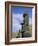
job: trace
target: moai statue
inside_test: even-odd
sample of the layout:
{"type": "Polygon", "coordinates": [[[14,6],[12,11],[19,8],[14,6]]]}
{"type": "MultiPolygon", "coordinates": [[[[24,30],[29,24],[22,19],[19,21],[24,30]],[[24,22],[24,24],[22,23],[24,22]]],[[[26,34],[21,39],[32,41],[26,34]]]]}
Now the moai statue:
{"type": "Polygon", "coordinates": [[[23,28],[26,32],[27,31],[29,30],[27,29],[29,25],[29,19],[28,14],[24,14],[23,16],[24,20],[23,19],[24,24],[23,28]]]}
{"type": "Polygon", "coordinates": [[[29,19],[28,14],[24,14],[23,17],[24,19],[22,24],[21,22],[22,27],[21,34],[22,32],[22,37],[27,37],[26,32],[28,31],[29,19]]]}
{"type": "Polygon", "coordinates": [[[22,29],[20,30],[19,31],[17,38],[19,38],[30,37],[32,35],[28,32],[29,30],[29,19],[28,14],[23,14],[23,23],[21,23],[22,29]]]}

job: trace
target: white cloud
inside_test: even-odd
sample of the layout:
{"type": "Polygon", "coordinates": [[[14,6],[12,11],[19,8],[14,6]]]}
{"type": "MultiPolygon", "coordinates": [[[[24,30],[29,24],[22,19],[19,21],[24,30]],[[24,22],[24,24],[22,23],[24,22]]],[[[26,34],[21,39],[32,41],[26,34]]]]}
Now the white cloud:
{"type": "Polygon", "coordinates": [[[13,24],[12,27],[12,31],[17,32],[15,31],[20,31],[18,30],[22,28],[21,27],[20,23],[22,23],[23,19],[22,15],[24,14],[13,14],[12,16],[13,18],[13,22],[12,20],[13,24]]]}
{"type": "Polygon", "coordinates": [[[19,24],[13,24],[13,32],[19,31],[20,28],[21,31],[21,25],[19,24]]]}
{"type": "Polygon", "coordinates": [[[22,18],[23,14],[13,14],[13,21],[16,22],[17,21],[22,22],[23,20],[23,16],[22,18]]]}

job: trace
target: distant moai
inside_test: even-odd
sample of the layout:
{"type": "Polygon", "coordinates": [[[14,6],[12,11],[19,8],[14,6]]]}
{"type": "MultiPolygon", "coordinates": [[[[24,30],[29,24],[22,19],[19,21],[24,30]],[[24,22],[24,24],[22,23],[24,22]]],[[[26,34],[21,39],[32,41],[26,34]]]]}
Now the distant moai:
{"type": "Polygon", "coordinates": [[[28,30],[29,23],[29,19],[28,14],[23,14],[23,23],[21,23],[22,27],[21,33],[22,35],[22,37],[27,37],[26,33],[29,29],[28,30]]]}

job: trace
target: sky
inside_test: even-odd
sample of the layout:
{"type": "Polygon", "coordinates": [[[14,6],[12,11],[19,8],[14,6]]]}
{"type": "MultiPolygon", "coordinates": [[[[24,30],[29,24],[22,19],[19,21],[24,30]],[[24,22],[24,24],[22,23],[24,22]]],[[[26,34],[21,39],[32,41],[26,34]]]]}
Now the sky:
{"type": "Polygon", "coordinates": [[[21,25],[19,24],[23,22],[23,14],[26,13],[28,14],[29,18],[29,24],[32,24],[32,8],[28,8],[20,7],[15,7],[15,6],[11,8],[12,18],[12,31],[15,32],[19,32],[17,31],[21,30],[21,25]]]}

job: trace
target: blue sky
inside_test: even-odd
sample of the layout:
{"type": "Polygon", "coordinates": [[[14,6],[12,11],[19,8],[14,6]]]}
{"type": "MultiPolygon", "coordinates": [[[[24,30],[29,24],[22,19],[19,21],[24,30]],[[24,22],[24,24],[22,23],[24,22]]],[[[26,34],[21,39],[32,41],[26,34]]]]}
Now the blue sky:
{"type": "Polygon", "coordinates": [[[12,7],[11,10],[13,19],[12,17],[12,24],[13,22],[12,27],[12,31],[14,32],[19,31],[19,28],[21,31],[21,25],[19,24],[23,22],[23,14],[26,13],[29,15],[29,24],[32,24],[32,8],[28,8],[20,7],[12,7]]]}

